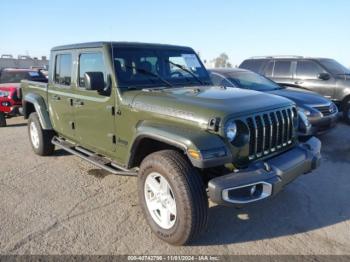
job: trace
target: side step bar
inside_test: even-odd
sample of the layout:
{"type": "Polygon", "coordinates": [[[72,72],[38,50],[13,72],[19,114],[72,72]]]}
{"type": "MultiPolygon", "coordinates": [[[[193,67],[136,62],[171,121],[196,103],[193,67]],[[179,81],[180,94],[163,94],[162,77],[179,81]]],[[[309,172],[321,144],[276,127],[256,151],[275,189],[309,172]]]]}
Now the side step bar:
{"type": "Polygon", "coordinates": [[[80,147],[73,144],[63,139],[56,137],[55,136],[52,140],[52,144],[64,150],[85,160],[95,165],[100,168],[105,170],[111,173],[116,175],[129,176],[137,176],[137,171],[133,170],[130,170],[120,166],[114,163],[110,160],[104,157],[98,155],[92,152],[80,147]]]}

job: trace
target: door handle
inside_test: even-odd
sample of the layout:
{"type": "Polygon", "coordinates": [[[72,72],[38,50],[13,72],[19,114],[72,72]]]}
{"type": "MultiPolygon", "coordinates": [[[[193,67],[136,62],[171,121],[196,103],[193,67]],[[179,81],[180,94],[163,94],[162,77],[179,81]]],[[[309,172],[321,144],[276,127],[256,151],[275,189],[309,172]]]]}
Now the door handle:
{"type": "Polygon", "coordinates": [[[55,96],[52,96],[52,100],[58,101],[61,100],[61,97],[57,95],[53,95],[55,96]]]}
{"type": "Polygon", "coordinates": [[[295,81],[294,83],[297,85],[303,84],[305,82],[301,81],[295,81]]]}

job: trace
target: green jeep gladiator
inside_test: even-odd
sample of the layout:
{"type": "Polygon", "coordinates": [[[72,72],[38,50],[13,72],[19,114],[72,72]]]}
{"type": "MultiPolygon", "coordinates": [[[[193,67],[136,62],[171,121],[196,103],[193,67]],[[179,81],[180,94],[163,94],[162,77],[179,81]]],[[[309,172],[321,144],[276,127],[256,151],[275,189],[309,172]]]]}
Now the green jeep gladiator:
{"type": "Polygon", "coordinates": [[[318,139],[312,138],[301,144],[297,139],[297,132],[300,125],[308,126],[307,121],[291,101],[284,98],[253,91],[213,86],[207,71],[193,49],[181,46],[119,42],[98,42],[55,47],[51,52],[49,79],[48,84],[22,80],[24,116],[28,119],[28,130],[31,144],[35,153],[44,156],[52,154],[56,146],[84,159],[113,174],[138,177],[139,200],[145,216],[153,232],[166,242],[176,245],[184,245],[193,239],[206,227],[208,214],[208,196],[215,204],[240,206],[265,199],[276,194],[287,184],[300,175],[308,173],[319,166],[321,144],[318,139]]]}

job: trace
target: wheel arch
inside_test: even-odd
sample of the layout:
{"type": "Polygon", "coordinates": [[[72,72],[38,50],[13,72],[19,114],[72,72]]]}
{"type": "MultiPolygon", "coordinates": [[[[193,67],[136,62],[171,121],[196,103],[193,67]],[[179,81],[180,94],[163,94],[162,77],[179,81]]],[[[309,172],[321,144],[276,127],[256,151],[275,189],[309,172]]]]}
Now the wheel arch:
{"type": "Polygon", "coordinates": [[[346,104],[350,103],[350,93],[346,95],[345,95],[341,103],[341,110],[343,110],[346,105],[346,104]]]}
{"type": "Polygon", "coordinates": [[[149,154],[158,151],[166,149],[171,149],[183,153],[193,166],[200,168],[205,168],[223,165],[231,161],[232,157],[223,140],[218,135],[210,133],[205,130],[197,128],[188,128],[158,123],[145,122],[138,125],[136,134],[130,149],[128,165],[129,168],[139,166],[143,158],[149,154]],[[200,153],[207,150],[217,149],[218,148],[225,148],[228,156],[209,159],[194,159],[187,153],[191,150],[200,153]]]}
{"type": "Polygon", "coordinates": [[[52,124],[50,119],[48,110],[47,109],[46,103],[43,97],[39,95],[32,93],[26,94],[23,100],[23,114],[25,119],[28,119],[29,115],[34,112],[38,113],[39,120],[41,125],[44,130],[53,130],[52,124]]]}
{"type": "Polygon", "coordinates": [[[128,165],[129,168],[135,167],[139,166],[144,158],[150,154],[162,150],[169,149],[180,152],[186,155],[187,148],[183,145],[165,138],[157,136],[150,134],[144,134],[137,137],[134,142],[132,147],[128,165]]]}

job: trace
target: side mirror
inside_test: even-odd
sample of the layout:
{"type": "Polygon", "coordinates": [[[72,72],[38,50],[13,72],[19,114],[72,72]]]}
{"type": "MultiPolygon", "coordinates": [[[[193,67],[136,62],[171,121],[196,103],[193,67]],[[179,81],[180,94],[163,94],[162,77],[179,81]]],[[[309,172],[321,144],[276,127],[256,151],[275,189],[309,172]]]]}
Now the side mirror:
{"type": "Polygon", "coordinates": [[[318,76],[318,78],[325,81],[330,79],[332,77],[327,73],[320,73],[318,76]]]}
{"type": "Polygon", "coordinates": [[[84,81],[86,90],[90,90],[101,91],[103,90],[105,86],[104,75],[102,72],[86,72],[84,75],[84,81]]]}

